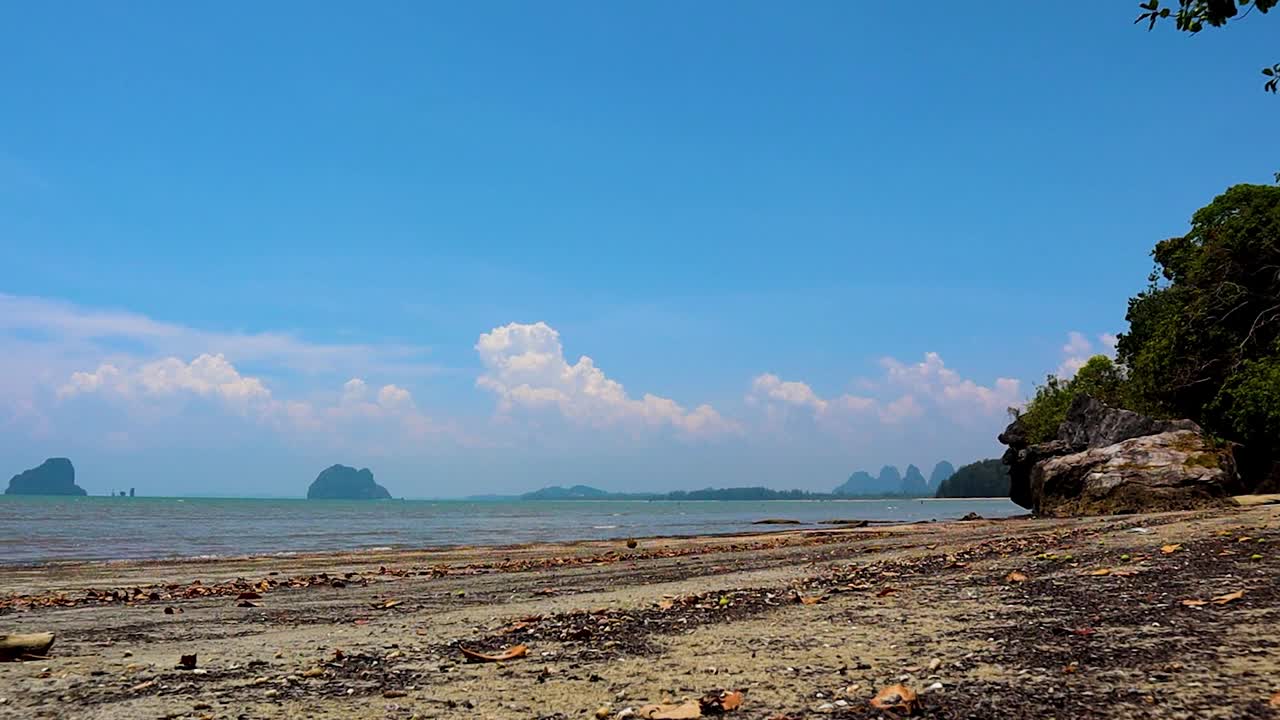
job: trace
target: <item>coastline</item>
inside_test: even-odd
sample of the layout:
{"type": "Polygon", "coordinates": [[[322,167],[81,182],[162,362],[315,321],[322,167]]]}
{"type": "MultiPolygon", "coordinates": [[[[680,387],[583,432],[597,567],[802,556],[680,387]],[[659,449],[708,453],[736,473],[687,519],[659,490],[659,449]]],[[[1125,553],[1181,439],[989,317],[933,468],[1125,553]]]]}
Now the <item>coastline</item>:
{"type": "Polygon", "coordinates": [[[1264,717],[1280,659],[1276,633],[1280,531],[1280,506],[1108,518],[987,520],[640,539],[635,551],[615,540],[184,561],[85,562],[35,568],[0,567],[0,632],[54,632],[58,637],[48,660],[0,664],[0,712],[19,717],[365,717],[580,717],[725,689],[747,692],[739,717],[876,717],[866,702],[880,687],[901,681],[922,693],[924,717],[1264,717]],[[458,647],[494,651],[521,642],[529,656],[500,664],[465,664],[458,647]],[[174,668],[180,654],[198,653],[197,670],[174,668]],[[121,599],[87,601],[90,590],[123,592],[121,599]],[[1244,595],[1219,605],[1209,598],[1239,590],[1244,595]],[[15,602],[14,591],[40,603],[15,602]]]}

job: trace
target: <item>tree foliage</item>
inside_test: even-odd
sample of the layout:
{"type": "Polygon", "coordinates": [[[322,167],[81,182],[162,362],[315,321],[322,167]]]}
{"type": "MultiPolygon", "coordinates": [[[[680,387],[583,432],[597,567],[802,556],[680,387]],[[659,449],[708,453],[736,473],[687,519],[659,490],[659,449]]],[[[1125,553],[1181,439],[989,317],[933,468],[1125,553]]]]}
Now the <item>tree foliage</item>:
{"type": "Polygon", "coordinates": [[[1073,400],[1078,394],[1088,394],[1110,405],[1123,406],[1132,404],[1127,396],[1126,376],[1124,370],[1103,354],[1091,358],[1079,369],[1074,377],[1066,379],[1053,375],[1048,376],[1043,384],[1037,386],[1035,394],[1023,409],[1014,411],[1026,430],[1029,442],[1038,443],[1053,439],[1073,400]]]}
{"type": "MultiPolygon", "coordinates": [[[[1221,28],[1230,21],[1247,15],[1255,9],[1264,15],[1278,4],[1280,0],[1176,0],[1176,5],[1161,5],[1161,0],[1148,0],[1138,5],[1142,12],[1134,23],[1147,23],[1148,30],[1154,29],[1158,23],[1171,18],[1177,31],[1195,34],[1208,27],[1221,28]]],[[[1280,81],[1280,62],[1261,71],[1267,78],[1263,89],[1276,94],[1280,81]]]]}
{"type": "Polygon", "coordinates": [[[1159,242],[1153,253],[1156,265],[1147,290],[1130,300],[1127,316],[1130,328],[1117,343],[1118,360],[1126,367],[1125,400],[1138,409],[1193,419],[1213,433],[1280,458],[1280,186],[1236,185],[1193,215],[1190,233],[1159,242]]]}
{"type": "Polygon", "coordinates": [[[960,468],[950,477],[940,484],[935,497],[942,498],[987,497],[1008,497],[1010,489],[1009,468],[999,459],[988,459],[966,465],[960,468]]]}

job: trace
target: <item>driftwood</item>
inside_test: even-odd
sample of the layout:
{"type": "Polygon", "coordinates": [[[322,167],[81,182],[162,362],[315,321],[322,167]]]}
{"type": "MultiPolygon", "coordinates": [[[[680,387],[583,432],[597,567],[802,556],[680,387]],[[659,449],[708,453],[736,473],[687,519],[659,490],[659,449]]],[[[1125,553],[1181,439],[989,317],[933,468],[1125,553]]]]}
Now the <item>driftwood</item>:
{"type": "Polygon", "coordinates": [[[8,635],[0,634],[0,661],[13,660],[19,660],[26,656],[42,657],[47,655],[54,641],[54,633],[36,633],[32,634],[18,634],[8,635]]]}

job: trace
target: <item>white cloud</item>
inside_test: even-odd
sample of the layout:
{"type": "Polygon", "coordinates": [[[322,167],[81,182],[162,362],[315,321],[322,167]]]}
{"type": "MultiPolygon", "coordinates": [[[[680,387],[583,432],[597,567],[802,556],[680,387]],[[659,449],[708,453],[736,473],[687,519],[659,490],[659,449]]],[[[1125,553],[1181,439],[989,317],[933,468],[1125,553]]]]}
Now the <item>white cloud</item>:
{"type": "Polygon", "coordinates": [[[310,374],[351,371],[422,375],[434,373],[438,369],[426,362],[427,348],[403,345],[333,344],[310,342],[279,332],[218,332],[155,320],[142,314],[125,311],[92,309],[61,301],[0,293],[0,344],[20,344],[27,354],[38,352],[47,357],[70,357],[82,362],[85,358],[127,355],[133,360],[173,356],[220,355],[234,362],[254,362],[310,374]],[[121,344],[134,349],[129,353],[120,353],[121,344]]]}
{"type": "Polygon", "coordinates": [[[485,369],[475,385],[497,395],[499,414],[507,415],[519,408],[531,410],[553,409],[572,422],[582,425],[600,427],[623,425],[642,427],[671,427],[689,436],[709,436],[737,431],[737,425],[721,416],[713,407],[704,404],[690,410],[670,399],[648,394],[638,399],[630,397],[621,383],[607,377],[589,356],[581,356],[572,366],[566,361],[558,332],[544,322],[525,324],[513,322],[480,335],[475,348],[485,369]]]}
{"type": "Polygon", "coordinates": [[[920,363],[905,363],[889,356],[880,361],[885,374],[879,381],[861,380],[855,384],[865,390],[878,392],[879,398],[847,394],[825,399],[804,382],[783,380],[774,374],[762,374],[754,379],[747,400],[749,405],[763,405],[775,416],[780,407],[810,410],[814,419],[834,429],[846,429],[850,420],[873,418],[883,424],[892,425],[922,417],[937,410],[954,420],[963,422],[1000,415],[1020,399],[1020,381],[1010,378],[997,378],[991,386],[981,385],[948,367],[937,353],[928,352],[920,363]]]}
{"type": "Polygon", "coordinates": [[[94,372],[75,372],[58,391],[58,396],[64,399],[87,393],[104,392],[122,396],[147,395],[172,395],[185,392],[204,397],[214,397],[241,410],[253,403],[270,403],[271,394],[259,378],[243,376],[223,355],[202,354],[187,364],[174,356],[144,364],[128,373],[111,364],[102,364],[94,372]]]}
{"type": "Polygon", "coordinates": [[[125,410],[138,410],[133,419],[138,422],[170,422],[183,416],[180,406],[157,409],[155,402],[164,398],[199,397],[217,401],[223,407],[272,429],[317,434],[327,442],[360,429],[384,432],[390,427],[398,427],[408,436],[418,438],[428,434],[452,430],[436,423],[419,411],[409,390],[393,384],[384,385],[373,394],[363,378],[352,378],[345,383],[336,401],[324,402],[305,399],[277,399],[261,378],[244,375],[222,355],[203,354],[188,363],[176,357],[169,357],[124,369],[111,364],[102,364],[93,372],[75,371],[57,393],[59,400],[69,402],[81,396],[98,395],[121,404],[125,410]]]}
{"type": "Polygon", "coordinates": [[[1055,373],[1061,379],[1071,379],[1089,359],[1101,353],[1110,357],[1114,356],[1117,338],[1114,334],[1104,333],[1097,336],[1098,343],[1103,347],[1100,351],[1095,352],[1093,343],[1085,334],[1078,331],[1069,331],[1067,343],[1061,348],[1065,357],[1055,373]]]}
{"type": "Polygon", "coordinates": [[[777,375],[767,373],[754,378],[752,385],[752,392],[783,403],[789,405],[812,408],[815,412],[820,414],[826,412],[829,403],[818,396],[809,385],[802,382],[781,380],[777,375]]]}

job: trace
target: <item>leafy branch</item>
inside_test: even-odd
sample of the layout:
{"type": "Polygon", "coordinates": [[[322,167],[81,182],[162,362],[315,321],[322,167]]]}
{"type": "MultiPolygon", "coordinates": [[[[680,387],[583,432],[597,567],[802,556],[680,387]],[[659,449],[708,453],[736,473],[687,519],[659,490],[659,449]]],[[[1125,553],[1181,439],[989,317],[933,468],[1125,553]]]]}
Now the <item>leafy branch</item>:
{"type": "MultiPolygon", "coordinates": [[[[1176,8],[1161,5],[1161,0],[1148,0],[1138,5],[1143,12],[1136,19],[1134,24],[1147,23],[1149,31],[1154,29],[1158,22],[1172,17],[1177,30],[1191,34],[1199,33],[1206,27],[1223,27],[1231,19],[1245,17],[1255,9],[1264,15],[1279,4],[1280,0],[1177,0],[1176,8]],[[1240,14],[1242,8],[1245,14],[1240,14]]],[[[1262,69],[1262,74],[1268,78],[1264,84],[1264,90],[1273,94],[1280,91],[1280,63],[1262,69]]]]}

